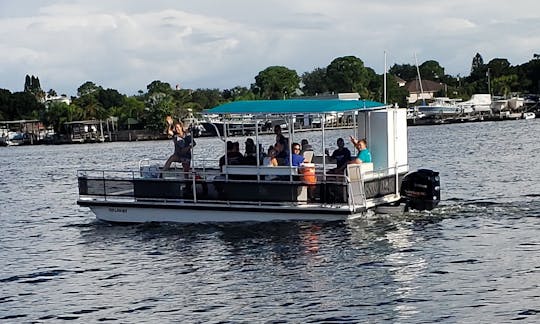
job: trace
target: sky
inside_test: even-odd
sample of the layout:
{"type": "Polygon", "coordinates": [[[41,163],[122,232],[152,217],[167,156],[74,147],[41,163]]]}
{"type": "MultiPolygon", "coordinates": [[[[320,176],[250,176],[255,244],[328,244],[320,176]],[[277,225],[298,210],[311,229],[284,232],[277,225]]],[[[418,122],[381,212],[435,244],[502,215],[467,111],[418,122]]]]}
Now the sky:
{"type": "Polygon", "coordinates": [[[465,76],[469,74],[473,57],[478,51],[486,63],[495,58],[507,58],[513,66],[530,61],[535,53],[540,53],[540,0],[463,0],[441,1],[415,0],[264,0],[151,0],[0,0],[0,87],[14,92],[23,90],[25,74],[38,76],[43,90],[53,89],[59,94],[76,95],[78,88],[88,80],[102,87],[115,89],[126,95],[134,95],[156,79],[188,89],[205,88],[225,89],[240,86],[250,87],[258,73],[270,66],[284,66],[300,74],[325,67],[335,58],[354,55],[379,74],[384,72],[385,53],[388,68],[394,64],[415,64],[415,53],[419,63],[429,60],[437,60],[447,74],[465,76]]]}

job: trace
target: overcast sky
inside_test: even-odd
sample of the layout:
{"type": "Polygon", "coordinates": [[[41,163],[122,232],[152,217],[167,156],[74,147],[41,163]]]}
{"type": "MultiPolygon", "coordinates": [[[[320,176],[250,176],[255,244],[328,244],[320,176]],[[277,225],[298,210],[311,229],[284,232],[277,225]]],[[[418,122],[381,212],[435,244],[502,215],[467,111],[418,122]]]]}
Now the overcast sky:
{"type": "Polygon", "coordinates": [[[494,58],[507,58],[513,66],[528,62],[535,53],[540,53],[540,0],[463,0],[441,1],[415,0],[189,0],[85,0],[0,0],[0,87],[14,92],[23,90],[25,74],[38,76],[45,92],[52,88],[60,94],[75,95],[78,87],[88,80],[131,96],[155,79],[185,88],[231,88],[238,85],[249,87],[257,74],[268,66],[281,65],[296,70],[298,74],[328,65],[336,57],[354,55],[378,73],[383,73],[385,50],[389,67],[394,64],[414,64],[414,52],[420,63],[429,60],[437,60],[449,75],[469,75],[472,58],[479,51],[485,63],[494,58]]]}

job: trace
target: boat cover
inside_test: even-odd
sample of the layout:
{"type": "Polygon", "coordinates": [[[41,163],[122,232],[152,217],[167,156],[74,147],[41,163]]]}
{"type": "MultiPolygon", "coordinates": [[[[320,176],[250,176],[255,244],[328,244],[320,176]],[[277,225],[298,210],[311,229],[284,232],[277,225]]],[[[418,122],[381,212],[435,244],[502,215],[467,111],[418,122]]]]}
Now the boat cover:
{"type": "Polygon", "coordinates": [[[381,109],[386,107],[383,103],[366,100],[350,100],[328,99],[315,100],[307,99],[293,99],[289,100],[266,100],[244,101],[238,101],[227,103],[205,111],[205,113],[212,114],[300,114],[333,113],[362,110],[368,110],[381,109]]]}

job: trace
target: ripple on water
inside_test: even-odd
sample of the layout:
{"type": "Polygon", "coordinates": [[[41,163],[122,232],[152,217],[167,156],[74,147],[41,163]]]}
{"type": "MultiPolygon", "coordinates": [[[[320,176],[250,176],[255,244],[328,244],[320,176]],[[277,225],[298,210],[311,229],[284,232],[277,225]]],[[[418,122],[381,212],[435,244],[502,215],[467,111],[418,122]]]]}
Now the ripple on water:
{"type": "MultiPolygon", "coordinates": [[[[411,168],[426,167],[440,171],[443,200],[439,208],[429,212],[411,211],[400,216],[374,215],[344,223],[297,223],[194,225],[153,224],[118,226],[97,222],[89,210],[77,206],[76,170],[107,166],[117,169],[136,167],[139,157],[164,158],[173,150],[169,141],[119,143],[73,146],[38,146],[1,150],[0,163],[3,167],[0,183],[2,226],[0,230],[0,322],[72,321],[161,322],[323,322],[507,322],[514,320],[537,323],[539,308],[540,243],[538,236],[540,209],[540,166],[537,162],[540,141],[533,141],[523,134],[538,134],[539,121],[528,123],[483,123],[409,128],[411,168]],[[463,148],[465,159],[453,160],[456,147],[463,148]],[[511,145],[501,144],[500,137],[513,138],[511,145]],[[27,157],[29,163],[14,163],[27,157]],[[501,149],[495,155],[492,147],[501,149]]],[[[219,149],[204,150],[208,143],[219,144],[218,139],[200,138],[197,152],[213,159],[223,154],[219,149]]],[[[337,137],[348,137],[350,130],[326,132],[326,143],[334,143],[337,137]]],[[[310,133],[301,133],[317,148],[322,143],[310,133]]],[[[267,135],[263,144],[270,144],[273,138],[267,135]]]]}

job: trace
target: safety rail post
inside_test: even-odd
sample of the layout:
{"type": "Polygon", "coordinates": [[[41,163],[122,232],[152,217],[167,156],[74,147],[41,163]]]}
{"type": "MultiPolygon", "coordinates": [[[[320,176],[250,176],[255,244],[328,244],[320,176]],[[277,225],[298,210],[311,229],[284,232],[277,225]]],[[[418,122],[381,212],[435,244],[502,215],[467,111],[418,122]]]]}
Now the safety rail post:
{"type": "Polygon", "coordinates": [[[104,199],[107,200],[106,186],[105,181],[105,171],[102,171],[102,177],[103,185],[103,189],[104,191],[103,190],[104,199]]]}
{"type": "Polygon", "coordinates": [[[323,181],[326,181],[326,166],[325,143],[325,124],[326,114],[323,114],[322,117],[319,113],[320,122],[321,121],[322,141],[322,150],[323,160],[322,158],[323,166],[323,181]]]}
{"type": "Polygon", "coordinates": [[[255,117],[255,137],[256,135],[255,144],[256,148],[257,176],[257,182],[260,183],[260,158],[259,139],[259,134],[258,129],[259,131],[258,123],[259,121],[257,117],[255,117]]]}
{"type": "Polygon", "coordinates": [[[196,190],[196,172],[194,171],[192,171],[192,183],[193,199],[194,203],[197,203],[196,190]]]}
{"type": "Polygon", "coordinates": [[[346,186],[347,184],[347,189],[349,198],[348,200],[349,210],[353,211],[354,209],[355,204],[354,200],[354,196],[352,187],[352,183],[349,176],[348,175],[344,175],[346,186]]]}

